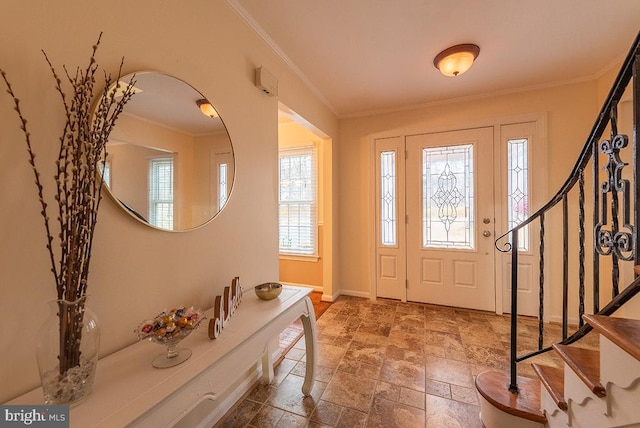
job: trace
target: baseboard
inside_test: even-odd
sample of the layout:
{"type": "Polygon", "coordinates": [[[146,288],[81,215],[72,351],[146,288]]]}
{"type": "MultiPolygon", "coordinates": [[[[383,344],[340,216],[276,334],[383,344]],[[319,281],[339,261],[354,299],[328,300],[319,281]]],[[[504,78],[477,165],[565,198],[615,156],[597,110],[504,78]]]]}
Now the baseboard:
{"type": "MultiPolygon", "coordinates": [[[[321,300],[327,302],[334,302],[342,295],[356,297],[360,297],[369,299],[371,296],[369,292],[358,291],[352,290],[343,290],[345,289],[337,291],[336,293],[330,295],[328,294],[322,294],[321,300]]],[[[313,285],[297,283],[287,282],[282,282],[287,285],[302,287],[311,288],[316,292],[322,292],[324,291],[322,286],[313,285]]]]}
{"type": "MultiPolygon", "coordinates": [[[[550,316],[548,321],[551,323],[556,323],[562,325],[563,319],[562,321],[562,316],[550,316]]],[[[571,327],[576,327],[579,325],[578,318],[573,317],[569,317],[568,320],[568,326],[571,327]]]]}
{"type": "Polygon", "coordinates": [[[289,282],[288,281],[284,281],[281,283],[288,285],[300,287],[311,288],[316,292],[320,292],[324,291],[322,286],[306,284],[289,282]]]}
{"type": "Polygon", "coordinates": [[[319,292],[323,293],[321,297],[321,301],[328,302],[334,302],[340,295],[340,293],[334,294],[335,295],[331,295],[323,294],[324,290],[322,286],[313,285],[297,283],[287,282],[284,284],[301,287],[312,288],[314,292],[319,292]]]}
{"type": "Polygon", "coordinates": [[[341,290],[339,294],[340,295],[350,296],[355,297],[360,297],[369,299],[371,296],[369,292],[365,292],[352,290],[341,290]]]}

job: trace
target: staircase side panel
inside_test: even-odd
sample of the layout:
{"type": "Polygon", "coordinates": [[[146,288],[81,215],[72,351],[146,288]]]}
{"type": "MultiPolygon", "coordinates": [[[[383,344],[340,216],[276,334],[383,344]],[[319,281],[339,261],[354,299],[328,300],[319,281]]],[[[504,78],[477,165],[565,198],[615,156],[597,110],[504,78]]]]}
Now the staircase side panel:
{"type": "Polygon", "coordinates": [[[566,411],[559,409],[554,399],[545,387],[541,384],[541,407],[547,419],[546,428],[566,428],[568,424],[568,416],[566,411]]]}
{"type": "Polygon", "coordinates": [[[600,335],[600,379],[603,386],[610,382],[622,388],[628,387],[640,379],[640,361],[635,358],[623,350],[603,335],[600,335]]]}
{"type": "Polygon", "coordinates": [[[480,414],[480,418],[485,428],[512,428],[516,427],[521,428],[545,428],[544,424],[515,416],[507,413],[495,407],[481,395],[479,395],[481,413],[480,414]]]}
{"type": "Polygon", "coordinates": [[[608,411],[607,416],[611,427],[640,427],[640,379],[628,388],[621,388],[612,384],[607,385],[608,403],[608,411]]]}

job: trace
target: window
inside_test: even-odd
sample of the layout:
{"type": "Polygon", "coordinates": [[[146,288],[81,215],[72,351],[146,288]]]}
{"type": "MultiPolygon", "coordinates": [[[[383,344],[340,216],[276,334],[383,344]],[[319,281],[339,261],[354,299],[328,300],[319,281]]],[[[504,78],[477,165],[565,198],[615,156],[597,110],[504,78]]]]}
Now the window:
{"type": "Polygon", "coordinates": [[[109,187],[111,187],[110,173],[111,169],[111,163],[108,159],[107,161],[99,163],[99,170],[102,175],[103,182],[109,187]]]}
{"type": "MultiPolygon", "coordinates": [[[[517,226],[529,217],[529,208],[528,164],[529,160],[528,155],[528,138],[518,138],[507,140],[507,171],[508,193],[507,197],[508,225],[509,230],[517,226]]],[[[518,251],[529,251],[529,233],[528,225],[518,231],[518,251]]]]}
{"type": "Polygon", "coordinates": [[[396,227],[397,219],[396,206],[397,202],[396,193],[396,151],[384,151],[380,153],[380,168],[381,198],[380,202],[381,230],[381,245],[386,246],[395,246],[397,241],[397,236],[396,227]]]}
{"type": "Polygon", "coordinates": [[[422,244],[424,248],[454,248],[475,249],[474,179],[474,161],[473,145],[465,144],[430,148],[424,148],[422,154],[422,186],[423,190],[422,199],[422,231],[423,235],[422,244]]]}
{"type": "Polygon", "coordinates": [[[173,158],[154,158],[150,160],[149,183],[149,222],[155,226],[166,229],[173,229],[174,211],[173,203],[174,201],[174,162],[173,158]]]}
{"type": "Polygon", "coordinates": [[[317,255],[317,228],[316,224],[317,200],[317,175],[316,171],[317,155],[314,147],[301,147],[292,149],[281,149],[279,157],[279,248],[281,253],[297,255],[317,255]]]}
{"type": "Polygon", "coordinates": [[[218,209],[220,212],[226,203],[228,193],[227,184],[228,167],[227,163],[220,163],[218,166],[218,209]]]}

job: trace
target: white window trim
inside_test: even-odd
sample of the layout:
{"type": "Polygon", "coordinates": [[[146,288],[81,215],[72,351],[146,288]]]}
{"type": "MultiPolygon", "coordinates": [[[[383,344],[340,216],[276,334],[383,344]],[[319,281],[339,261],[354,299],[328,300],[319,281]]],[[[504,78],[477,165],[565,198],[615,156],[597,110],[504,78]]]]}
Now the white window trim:
{"type": "MultiPolygon", "coordinates": [[[[280,171],[280,161],[283,154],[287,154],[293,156],[297,154],[311,153],[312,159],[312,169],[313,181],[312,183],[314,194],[312,205],[313,205],[313,223],[311,229],[313,240],[313,244],[314,248],[311,254],[292,251],[283,251],[279,243],[279,254],[281,259],[307,261],[319,259],[318,250],[318,228],[319,226],[318,217],[318,153],[316,144],[304,145],[300,146],[283,148],[279,150],[278,167],[280,171]]],[[[278,178],[278,204],[280,207],[280,172],[278,178]]],[[[278,222],[280,222],[280,218],[278,215],[278,222]]]]}

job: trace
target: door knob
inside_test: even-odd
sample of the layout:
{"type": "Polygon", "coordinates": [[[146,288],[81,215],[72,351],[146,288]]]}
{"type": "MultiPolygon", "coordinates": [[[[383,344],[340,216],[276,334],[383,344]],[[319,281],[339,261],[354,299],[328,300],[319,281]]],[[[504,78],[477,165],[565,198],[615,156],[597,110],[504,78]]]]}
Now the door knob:
{"type": "Polygon", "coordinates": [[[491,232],[488,230],[484,230],[486,231],[482,231],[484,232],[482,233],[484,237],[489,237],[491,236],[491,232]]]}

